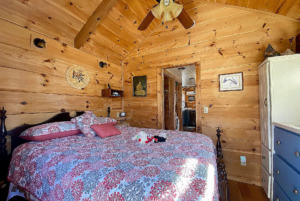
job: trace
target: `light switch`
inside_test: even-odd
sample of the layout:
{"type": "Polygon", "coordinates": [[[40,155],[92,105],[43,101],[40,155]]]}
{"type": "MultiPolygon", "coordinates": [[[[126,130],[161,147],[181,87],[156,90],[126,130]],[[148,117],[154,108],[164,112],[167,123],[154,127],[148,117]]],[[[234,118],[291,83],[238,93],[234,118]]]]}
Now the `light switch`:
{"type": "Polygon", "coordinates": [[[208,112],[208,107],[204,107],[204,113],[207,114],[208,112]]]}

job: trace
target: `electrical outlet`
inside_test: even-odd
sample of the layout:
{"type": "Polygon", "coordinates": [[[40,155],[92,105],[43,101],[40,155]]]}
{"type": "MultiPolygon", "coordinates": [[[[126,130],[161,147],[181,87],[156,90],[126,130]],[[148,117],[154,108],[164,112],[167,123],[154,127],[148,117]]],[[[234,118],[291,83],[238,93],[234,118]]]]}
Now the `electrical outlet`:
{"type": "Polygon", "coordinates": [[[241,166],[246,166],[246,157],[244,156],[240,156],[241,166]]]}
{"type": "Polygon", "coordinates": [[[204,107],[204,113],[207,114],[208,112],[208,107],[204,107]]]}
{"type": "Polygon", "coordinates": [[[117,112],[117,117],[120,117],[120,112],[117,112]]]}

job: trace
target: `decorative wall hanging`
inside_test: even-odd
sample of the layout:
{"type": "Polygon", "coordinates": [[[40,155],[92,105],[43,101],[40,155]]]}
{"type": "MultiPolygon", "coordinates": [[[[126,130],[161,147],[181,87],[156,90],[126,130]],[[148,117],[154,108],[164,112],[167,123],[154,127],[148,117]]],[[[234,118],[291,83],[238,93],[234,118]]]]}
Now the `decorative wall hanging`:
{"type": "Polygon", "coordinates": [[[280,53],[274,50],[272,46],[271,47],[270,43],[265,51],[265,58],[276,56],[280,56],[280,53]]]}
{"type": "Polygon", "coordinates": [[[295,54],[291,49],[287,49],[285,52],[281,53],[281,56],[287,55],[291,55],[295,54]]]}
{"type": "Polygon", "coordinates": [[[88,85],[89,81],[89,77],[88,73],[83,67],[79,66],[73,66],[68,69],[66,75],[67,80],[71,86],[78,89],[82,89],[86,87],[88,85]]]}
{"type": "Polygon", "coordinates": [[[188,97],[189,101],[195,101],[195,96],[190,96],[188,97]]]}
{"type": "Polygon", "coordinates": [[[42,36],[38,34],[33,33],[35,34],[31,34],[30,39],[30,47],[35,49],[39,49],[39,51],[47,51],[47,43],[45,39],[40,37],[42,36]]]}
{"type": "Polygon", "coordinates": [[[281,56],[287,55],[291,55],[295,54],[293,51],[293,43],[294,37],[293,37],[289,39],[289,41],[291,45],[291,49],[287,49],[285,52],[281,53],[281,56]]]}
{"type": "Polygon", "coordinates": [[[236,91],[243,90],[243,74],[241,71],[240,73],[226,74],[219,75],[219,82],[220,90],[221,92],[228,91],[236,91]]]}
{"type": "Polygon", "coordinates": [[[106,63],[102,61],[100,63],[99,61],[99,66],[102,68],[107,68],[107,63],[106,63]]]}
{"type": "Polygon", "coordinates": [[[38,48],[46,48],[46,41],[44,39],[36,38],[33,40],[34,45],[38,48]]]}
{"type": "Polygon", "coordinates": [[[133,77],[133,97],[147,97],[147,76],[135,76],[137,77],[133,77]]]}

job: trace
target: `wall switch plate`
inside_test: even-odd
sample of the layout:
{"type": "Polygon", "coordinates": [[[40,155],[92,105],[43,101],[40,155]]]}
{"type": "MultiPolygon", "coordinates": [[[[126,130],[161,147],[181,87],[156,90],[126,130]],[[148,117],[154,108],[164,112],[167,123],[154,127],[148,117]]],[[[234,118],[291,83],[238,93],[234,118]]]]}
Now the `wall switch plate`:
{"type": "Polygon", "coordinates": [[[120,117],[120,113],[118,111],[117,113],[117,117],[120,117]]]}
{"type": "Polygon", "coordinates": [[[241,164],[242,166],[246,166],[246,157],[244,156],[240,156],[241,164]]]}
{"type": "Polygon", "coordinates": [[[208,112],[208,107],[204,107],[204,113],[207,114],[208,112]]]}

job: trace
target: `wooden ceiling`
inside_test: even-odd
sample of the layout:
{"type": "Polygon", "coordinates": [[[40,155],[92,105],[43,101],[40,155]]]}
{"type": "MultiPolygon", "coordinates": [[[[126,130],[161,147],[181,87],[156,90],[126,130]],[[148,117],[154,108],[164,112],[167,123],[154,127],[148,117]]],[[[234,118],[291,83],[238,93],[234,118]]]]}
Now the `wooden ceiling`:
{"type": "MultiPolygon", "coordinates": [[[[152,7],[158,3],[154,0],[118,0],[113,7],[97,26],[95,30],[90,32],[90,36],[80,49],[120,65],[123,60],[132,52],[138,49],[145,39],[149,37],[154,30],[163,32],[171,30],[180,30],[184,28],[178,26],[170,26],[169,30],[162,26],[160,20],[155,19],[150,25],[147,30],[142,32],[137,30],[139,25],[152,7]]],[[[46,35],[73,46],[75,38],[85,25],[101,3],[106,0],[9,0],[1,0],[0,13],[0,18],[17,24],[24,27],[46,35]]],[[[201,12],[209,12],[213,9],[222,9],[222,7],[237,6],[282,15],[294,20],[299,20],[300,16],[300,0],[179,0],[196,22],[201,22],[201,12]],[[203,11],[203,5],[207,5],[203,11]]]]}
{"type": "Polygon", "coordinates": [[[243,7],[245,8],[256,9],[256,10],[268,12],[285,16],[298,20],[299,20],[300,16],[300,10],[299,6],[300,2],[299,0],[204,0],[202,1],[209,2],[213,2],[226,4],[230,5],[243,7]]]}

